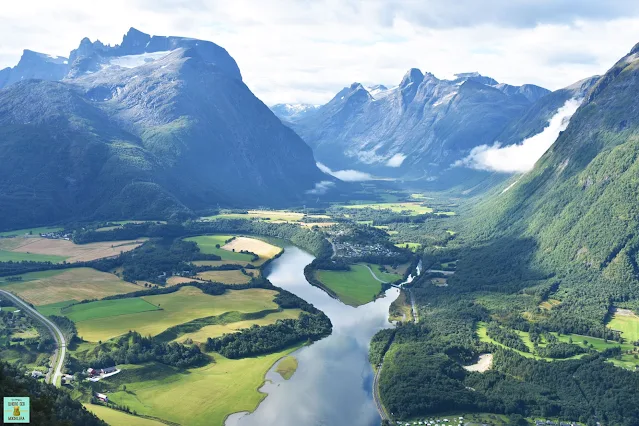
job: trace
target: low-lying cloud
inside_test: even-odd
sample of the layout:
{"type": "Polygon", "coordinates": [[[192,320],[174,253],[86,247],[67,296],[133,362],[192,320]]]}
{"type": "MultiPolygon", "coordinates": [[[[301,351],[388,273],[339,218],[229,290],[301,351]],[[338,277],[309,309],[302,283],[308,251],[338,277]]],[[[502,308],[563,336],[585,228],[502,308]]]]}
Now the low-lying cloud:
{"type": "Polygon", "coordinates": [[[398,153],[394,155],[385,163],[389,167],[400,167],[405,159],[407,158],[405,154],[398,153]]]}
{"type": "Polygon", "coordinates": [[[468,157],[455,163],[454,166],[463,166],[479,170],[484,170],[508,173],[522,173],[531,170],[539,158],[549,149],[559,136],[560,132],[566,129],[570,119],[581,103],[582,99],[570,99],[551,117],[546,128],[541,132],[524,140],[519,144],[511,145],[502,147],[498,141],[493,146],[485,145],[478,146],[472,149],[468,157]]]}
{"type": "Polygon", "coordinates": [[[316,195],[322,195],[324,194],[335,185],[335,183],[331,181],[321,181],[316,183],[314,188],[306,191],[307,194],[316,195]]]}
{"type": "Polygon", "coordinates": [[[320,170],[325,173],[335,177],[343,181],[354,182],[367,181],[376,179],[368,173],[350,169],[348,170],[340,170],[334,171],[325,165],[318,162],[317,165],[320,170]]]}

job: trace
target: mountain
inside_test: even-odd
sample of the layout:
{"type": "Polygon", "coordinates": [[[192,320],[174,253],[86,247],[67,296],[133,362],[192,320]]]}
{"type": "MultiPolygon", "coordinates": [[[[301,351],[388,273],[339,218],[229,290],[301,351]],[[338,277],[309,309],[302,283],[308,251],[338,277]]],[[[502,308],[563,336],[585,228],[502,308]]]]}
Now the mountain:
{"type": "Polygon", "coordinates": [[[279,117],[282,121],[287,122],[296,120],[300,119],[305,116],[312,113],[317,110],[321,106],[317,105],[307,104],[299,103],[301,104],[277,104],[270,107],[274,114],[279,117]]]}
{"type": "MultiPolygon", "coordinates": [[[[639,194],[639,110],[637,102],[639,91],[639,44],[592,85],[591,80],[583,83],[592,86],[586,94],[583,103],[572,117],[566,129],[530,172],[513,182],[507,192],[496,192],[476,210],[473,234],[481,246],[483,241],[508,240],[512,243],[491,247],[494,262],[501,252],[506,268],[520,269],[523,264],[528,269],[554,277],[558,287],[556,298],[562,301],[561,305],[552,311],[553,318],[562,318],[589,333],[599,330],[616,306],[639,309],[639,234],[639,213],[637,201],[639,194]]],[[[493,270],[490,280],[498,283],[493,270]]]]}
{"type": "Polygon", "coordinates": [[[0,222],[4,228],[82,218],[166,217],[218,206],[275,205],[301,202],[314,191],[318,182],[331,180],[316,167],[311,149],[290,129],[283,124],[244,84],[235,61],[224,49],[210,42],[178,37],[152,37],[131,28],[119,46],[110,47],[84,38],[79,48],[71,52],[69,74],[63,81],[25,80],[0,90],[0,155],[7,160],[0,173],[0,222]]]}
{"type": "Polygon", "coordinates": [[[14,83],[29,79],[60,80],[65,77],[69,70],[68,58],[53,56],[28,50],[24,50],[21,58],[18,64],[12,68],[7,68],[0,70],[0,89],[14,83]]]}
{"type": "Polygon", "coordinates": [[[457,74],[453,80],[441,80],[429,73],[423,74],[419,69],[412,69],[407,72],[398,86],[391,88],[380,86],[368,88],[357,82],[343,89],[330,101],[315,112],[293,120],[291,125],[314,150],[317,159],[332,169],[355,169],[381,176],[409,179],[435,180],[458,159],[462,158],[475,146],[494,143],[509,123],[521,117],[533,103],[550,91],[530,84],[518,87],[498,83],[494,79],[475,73],[457,74]]]}

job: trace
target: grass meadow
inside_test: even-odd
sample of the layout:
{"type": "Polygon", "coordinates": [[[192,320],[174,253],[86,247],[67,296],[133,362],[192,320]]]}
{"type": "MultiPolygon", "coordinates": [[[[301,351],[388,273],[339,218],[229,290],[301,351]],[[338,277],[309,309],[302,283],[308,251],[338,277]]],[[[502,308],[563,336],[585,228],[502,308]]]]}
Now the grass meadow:
{"type": "MultiPolygon", "coordinates": [[[[351,271],[340,271],[320,270],[316,271],[317,278],[330,289],[335,292],[343,303],[353,306],[358,306],[374,300],[381,290],[381,283],[372,276],[366,265],[362,264],[351,265],[351,271]]],[[[376,265],[371,265],[371,268],[377,277],[384,281],[392,282],[402,277],[396,274],[381,273],[376,265]]]]}

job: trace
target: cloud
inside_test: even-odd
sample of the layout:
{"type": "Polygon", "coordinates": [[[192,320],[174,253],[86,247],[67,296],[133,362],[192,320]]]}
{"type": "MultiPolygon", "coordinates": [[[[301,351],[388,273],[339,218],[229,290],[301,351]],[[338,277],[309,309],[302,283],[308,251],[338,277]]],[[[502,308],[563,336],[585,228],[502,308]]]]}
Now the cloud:
{"type": "Polygon", "coordinates": [[[555,90],[588,76],[604,73],[639,40],[639,1],[566,0],[488,0],[484,1],[401,0],[196,0],[93,0],[89,9],[76,0],[23,0],[19,2],[3,2],[0,13],[0,68],[16,65],[24,48],[66,57],[85,36],[112,44],[121,42],[123,34],[132,26],[151,34],[188,36],[213,41],[226,49],[237,61],[246,84],[265,104],[298,103],[323,104],[332,98],[340,89],[354,81],[369,84],[397,85],[408,68],[416,67],[440,77],[467,71],[477,71],[509,84],[531,83],[555,90]],[[414,52],[429,52],[425,56],[414,52]]]}
{"type": "Polygon", "coordinates": [[[565,130],[571,117],[576,111],[581,103],[581,99],[570,99],[551,117],[546,128],[541,132],[517,144],[503,147],[497,142],[493,146],[483,145],[473,148],[468,157],[455,163],[454,166],[463,166],[475,169],[509,173],[526,172],[532,169],[537,161],[553,144],[561,131],[565,130]]]}
{"type": "Polygon", "coordinates": [[[389,167],[400,167],[404,160],[407,158],[405,154],[398,153],[394,155],[385,163],[389,167]]]}
{"type": "Polygon", "coordinates": [[[335,183],[331,181],[321,181],[316,183],[314,188],[306,191],[306,194],[316,195],[320,195],[324,194],[335,185],[335,183]]]}
{"type": "Polygon", "coordinates": [[[334,171],[329,168],[325,165],[318,162],[317,165],[320,170],[325,173],[335,177],[343,181],[352,182],[356,182],[374,180],[376,179],[368,173],[363,172],[355,170],[342,170],[334,171]]]}

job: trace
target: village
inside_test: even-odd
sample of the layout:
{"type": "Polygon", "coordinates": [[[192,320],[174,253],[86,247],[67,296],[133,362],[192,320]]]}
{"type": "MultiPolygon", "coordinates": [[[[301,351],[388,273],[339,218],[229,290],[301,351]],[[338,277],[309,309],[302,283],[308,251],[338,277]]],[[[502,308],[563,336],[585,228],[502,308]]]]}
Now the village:
{"type": "MultiPolygon", "coordinates": [[[[411,426],[415,425],[436,426],[462,426],[470,423],[464,421],[464,417],[458,417],[455,421],[455,419],[442,418],[444,419],[432,419],[420,421],[407,422],[399,421],[396,422],[398,426],[411,426]]],[[[556,421],[539,419],[535,421],[535,426],[578,426],[573,422],[568,422],[556,421]]],[[[491,426],[486,423],[482,423],[481,426],[491,426]]]]}

